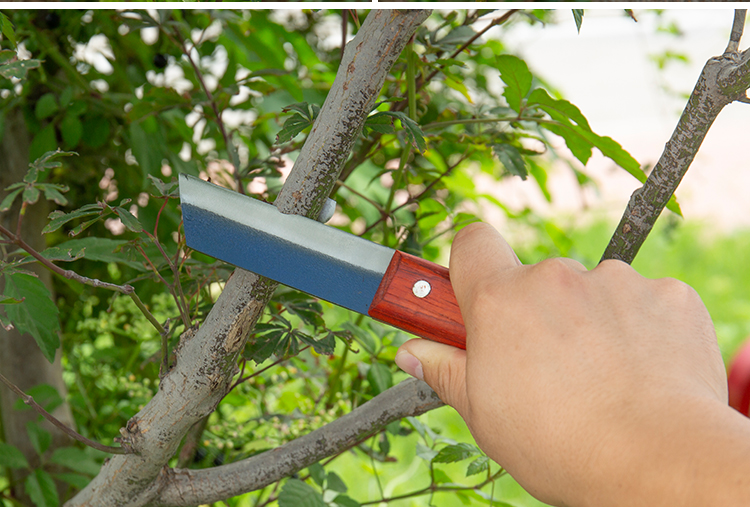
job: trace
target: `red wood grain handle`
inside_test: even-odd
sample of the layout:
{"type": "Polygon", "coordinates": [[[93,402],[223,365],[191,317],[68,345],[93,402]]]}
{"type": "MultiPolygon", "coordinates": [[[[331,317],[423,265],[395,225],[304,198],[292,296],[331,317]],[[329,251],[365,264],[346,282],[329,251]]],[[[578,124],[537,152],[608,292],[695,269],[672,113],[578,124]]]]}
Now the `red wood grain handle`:
{"type": "Polygon", "coordinates": [[[447,268],[403,252],[396,251],[376,293],[368,313],[373,318],[424,338],[465,349],[466,333],[462,317],[451,284],[447,268]]]}

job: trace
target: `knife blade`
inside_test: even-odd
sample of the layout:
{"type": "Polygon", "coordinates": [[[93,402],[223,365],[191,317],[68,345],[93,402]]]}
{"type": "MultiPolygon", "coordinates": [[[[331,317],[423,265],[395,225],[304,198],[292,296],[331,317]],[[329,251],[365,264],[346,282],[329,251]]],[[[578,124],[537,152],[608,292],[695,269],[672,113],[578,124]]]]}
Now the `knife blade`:
{"type": "Polygon", "coordinates": [[[186,242],[190,248],[314,296],[357,312],[421,337],[465,349],[465,327],[451,285],[447,268],[404,252],[391,249],[305,217],[281,213],[275,206],[182,173],[179,178],[180,196],[186,242]]]}

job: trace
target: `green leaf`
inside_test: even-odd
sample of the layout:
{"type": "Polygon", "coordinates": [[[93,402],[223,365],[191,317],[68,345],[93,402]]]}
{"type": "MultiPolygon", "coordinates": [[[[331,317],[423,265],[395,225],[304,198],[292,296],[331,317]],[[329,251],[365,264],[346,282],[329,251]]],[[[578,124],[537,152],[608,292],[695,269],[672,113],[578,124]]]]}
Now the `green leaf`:
{"type": "Polygon", "coordinates": [[[433,463],[450,463],[463,460],[480,453],[479,449],[475,446],[467,443],[459,443],[457,444],[449,445],[441,449],[438,453],[432,460],[433,463]]]}
{"type": "Polygon", "coordinates": [[[30,421],[26,423],[27,433],[32,446],[39,455],[42,455],[50,446],[52,437],[50,432],[40,427],[38,423],[34,421],[30,421]]]}
{"type": "Polygon", "coordinates": [[[6,467],[15,469],[28,467],[29,465],[24,455],[19,449],[12,445],[6,443],[0,442],[0,467],[6,467]]]}
{"type": "Polygon", "coordinates": [[[385,365],[381,363],[372,363],[367,373],[367,378],[375,393],[375,394],[379,394],[392,387],[393,383],[392,374],[389,368],[385,365]]]}
{"type": "Polygon", "coordinates": [[[30,204],[36,203],[40,195],[40,192],[38,188],[31,186],[27,186],[23,192],[22,198],[23,202],[30,204]]]}
{"type": "Polygon", "coordinates": [[[82,473],[93,477],[99,473],[101,466],[97,461],[84,450],[76,447],[63,447],[55,450],[50,458],[50,462],[62,465],[74,471],[82,473]]]}
{"type": "MultiPolygon", "coordinates": [[[[34,400],[37,403],[50,413],[58,407],[63,404],[63,399],[55,388],[48,384],[39,384],[29,388],[25,391],[27,395],[31,396],[34,400]]],[[[22,399],[18,398],[13,405],[14,410],[31,410],[32,408],[28,405],[26,405],[22,399]]]]}
{"type": "Polygon", "coordinates": [[[437,451],[425,445],[420,442],[418,442],[416,446],[416,456],[426,461],[431,462],[438,453],[437,451]]]}
{"type": "Polygon", "coordinates": [[[54,122],[51,122],[36,134],[32,140],[29,151],[30,160],[35,160],[47,153],[56,151],[57,146],[57,142],[54,122]]]}
{"type": "Polygon", "coordinates": [[[1,13],[0,14],[0,30],[4,37],[8,39],[13,47],[17,47],[14,28],[8,17],[1,13]]]}
{"type": "Polygon", "coordinates": [[[481,456],[474,460],[468,465],[466,473],[466,477],[480,473],[486,471],[489,467],[489,458],[486,456],[481,456]]]}
{"type": "MultiPolygon", "coordinates": [[[[110,125],[106,118],[99,116],[84,119],[83,126],[83,140],[85,144],[92,148],[100,148],[109,139],[110,131],[110,125]]],[[[137,146],[134,139],[131,146],[134,154],[137,158],[136,152],[137,146]]]]}
{"type": "Polygon", "coordinates": [[[426,150],[426,142],[424,138],[424,134],[418,123],[402,112],[396,111],[381,111],[370,116],[369,119],[375,120],[382,117],[390,117],[398,119],[401,123],[410,142],[422,153],[426,150]]]}
{"type": "Polygon", "coordinates": [[[12,206],[14,200],[21,192],[24,188],[18,188],[7,195],[0,203],[0,212],[8,211],[12,206]]]}
{"type": "Polygon", "coordinates": [[[70,189],[65,185],[49,184],[38,184],[37,187],[41,189],[44,193],[46,200],[53,200],[57,204],[63,206],[68,205],[68,199],[60,192],[66,192],[70,189]]]}
{"type": "MultiPolygon", "coordinates": [[[[30,170],[24,178],[27,183],[35,182],[37,178],[36,172],[42,172],[48,169],[57,168],[62,166],[62,163],[57,159],[61,157],[75,156],[79,155],[75,152],[69,151],[65,151],[58,149],[51,149],[39,156],[30,166],[30,170]]],[[[66,192],[68,188],[64,185],[53,185],[59,189],[65,189],[66,192]]]]}
{"type": "Polygon", "coordinates": [[[36,507],[57,507],[59,504],[59,500],[56,487],[53,479],[47,472],[41,469],[35,469],[26,479],[24,484],[25,490],[36,507]]]}
{"type": "Polygon", "coordinates": [[[317,485],[322,487],[324,485],[326,477],[326,473],[323,466],[318,463],[316,463],[307,468],[311,477],[317,485]]]}
{"type": "Polygon", "coordinates": [[[278,499],[278,503],[279,507],[327,507],[320,493],[307,484],[297,479],[288,479],[280,493],[278,499]]]}
{"type": "Polygon", "coordinates": [[[283,144],[290,141],[300,133],[312,125],[312,121],[303,117],[299,114],[295,114],[286,120],[282,128],[276,136],[276,144],[283,144]]]}
{"type": "Polygon", "coordinates": [[[67,148],[71,149],[76,147],[79,143],[83,134],[83,124],[77,116],[68,113],[61,122],[60,127],[63,140],[67,148]]]}
{"type": "Polygon", "coordinates": [[[40,67],[42,61],[34,59],[30,59],[28,60],[23,60],[17,61],[0,66],[0,76],[9,79],[14,78],[24,80],[28,70],[40,67]]]}
{"type": "Polygon", "coordinates": [[[58,310],[51,298],[50,292],[38,278],[24,273],[16,273],[5,276],[6,285],[5,290],[6,295],[18,299],[25,298],[22,304],[7,306],[6,311],[7,316],[20,332],[31,334],[44,355],[51,363],[54,359],[56,350],[60,345],[58,333],[60,329],[58,318],[58,310]]]}
{"type": "Polygon", "coordinates": [[[98,204],[90,204],[82,207],[69,213],[65,213],[58,210],[52,212],[48,217],[51,221],[42,229],[42,234],[53,232],[57,230],[65,224],[73,220],[84,217],[95,215],[101,215],[103,211],[102,207],[98,204]]]}
{"type": "Polygon", "coordinates": [[[56,473],[55,478],[64,482],[72,486],[78,490],[81,490],[86,487],[91,480],[91,478],[84,475],[79,474],[75,473],[56,473]]]}
{"type": "Polygon", "coordinates": [[[332,501],[337,505],[341,507],[362,507],[358,502],[346,495],[339,495],[332,501]]]}
{"type": "Polygon", "coordinates": [[[581,28],[584,14],[584,10],[582,9],[573,9],[572,12],[575,22],[578,33],[580,33],[581,28]]]}
{"type": "Polygon", "coordinates": [[[119,206],[114,208],[115,212],[121,220],[127,229],[133,232],[140,232],[144,230],[138,219],[127,210],[119,206]]]}
{"type": "Polygon", "coordinates": [[[58,109],[57,101],[53,93],[46,93],[39,98],[36,103],[35,108],[35,115],[37,119],[43,119],[53,115],[58,109]]]}
{"type": "Polygon", "coordinates": [[[507,144],[492,144],[493,151],[496,155],[507,171],[511,174],[521,177],[522,180],[526,180],[528,173],[525,161],[518,149],[514,146],[507,144]]]}
{"type": "Polygon", "coordinates": [[[527,95],[531,87],[532,81],[532,76],[525,62],[519,58],[511,55],[501,55],[496,58],[496,64],[501,78],[506,84],[503,94],[507,101],[509,106],[517,112],[520,112],[522,99],[527,95]]]}
{"type": "Polygon", "coordinates": [[[340,477],[334,472],[329,472],[327,476],[326,489],[334,491],[341,493],[345,493],[348,489],[346,485],[340,477]]]}
{"type": "Polygon", "coordinates": [[[7,296],[0,294],[0,304],[17,304],[22,302],[22,299],[17,299],[7,296]]]}
{"type": "Polygon", "coordinates": [[[150,174],[146,175],[151,181],[158,191],[159,195],[164,196],[178,196],[178,183],[176,180],[166,183],[162,180],[150,174]]]}
{"type": "Polygon", "coordinates": [[[367,118],[365,122],[364,127],[367,131],[371,130],[372,131],[383,134],[390,134],[395,133],[395,128],[394,128],[392,119],[384,115],[372,115],[367,118]]]}

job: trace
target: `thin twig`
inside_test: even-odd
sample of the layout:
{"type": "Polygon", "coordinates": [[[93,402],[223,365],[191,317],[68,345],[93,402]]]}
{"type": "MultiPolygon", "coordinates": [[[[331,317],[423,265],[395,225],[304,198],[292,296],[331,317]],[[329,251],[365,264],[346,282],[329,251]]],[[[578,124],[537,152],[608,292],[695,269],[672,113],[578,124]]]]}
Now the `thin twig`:
{"type": "Polygon", "coordinates": [[[735,53],[739,50],[739,45],[743,32],[747,13],[747,9],[736,9],[734,12],[734,19],[729,42],[727,47],[724,52],[724,54],[731,53],[735,53]]]}
{"type": "Polygon", "coordinates": [[[31,407],[35,410],[47,420],[70,437],[83,443],[88,446],[101,451],[112,454],[129,454],[134,451],[126,447],[117,447],[107,446],[91,440],[81,435],[68,427],[48,412],[34,400],[32,396],[28,395],[0,373],[0,380],[9,388],[22,399],[25,404],[31,407]]]}
{"type": "MultiPolygon", "coordinates": [[[[175,29],[175,34],[179,41],[181,49],[193,68],[197,79],[201,86],[215,115],[216,121],[225,143],[226,148],[232,165],[239,193],[244,194],[244,189],[241,180],[236,153],[236,151],[227,132],[221,116],[221,112],[211,92],[210,91],[198,66],[192,57],[186,44],[180,33],[175,29]]],[[[197,49],[195,43],[192,47],[197,49]]]]}
{"type": "Polygon", "coordinates": [[[27,243],[18,235],[12,233],[0,224],[0,233],[8,238],[11,243],[17,245],[28,253],[51,271],[67,279],[73,280],[83,284],[98,288],[102,288],[128,295],[134,302],[144,315],[154,326],[161,333],[165,333],[164,329],[161,325],[144,305],[137,295],[133,286],[129,285],[118,285],[96,279],[89,278],[79,274],[71,270],[66,270],[61,268],[47,259],[27,243]]]}

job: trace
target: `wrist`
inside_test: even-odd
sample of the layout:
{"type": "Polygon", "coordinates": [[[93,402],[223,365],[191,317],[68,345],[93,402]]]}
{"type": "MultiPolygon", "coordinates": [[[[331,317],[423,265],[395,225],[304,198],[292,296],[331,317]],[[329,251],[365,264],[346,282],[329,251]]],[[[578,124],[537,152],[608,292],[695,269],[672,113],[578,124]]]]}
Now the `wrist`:
{"type": "Polygon", "coordinates": [[[655,400],[652,409],[619,422],[620,431],[614,431],[602,442],[595,458],[597,465],[588,485],[578,489],[582,494],[574,505],[601,507],[627,505],[671,506],[746,505],[750,496],[750,421],[718,400],[703,396],[681,397],[673,395],[663,400],[655,400]]]}

